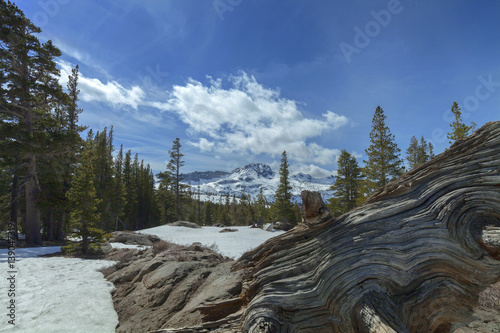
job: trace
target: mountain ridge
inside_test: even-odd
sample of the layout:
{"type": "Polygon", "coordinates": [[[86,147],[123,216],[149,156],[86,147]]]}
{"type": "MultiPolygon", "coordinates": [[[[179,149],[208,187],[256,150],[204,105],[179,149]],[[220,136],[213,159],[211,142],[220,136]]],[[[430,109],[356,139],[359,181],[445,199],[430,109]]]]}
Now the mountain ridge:
{"type": "MultiPolygon", "coordinates": [[[[279,184],[279,173],[274,172],[269,165],[262,163],[251,163],[241,167],[235,168],[232,172],[218,171],[193,172],[182,175],[183,183],[191,185],[196,194],[199,186],[201,200],[206,201],[218,202],[221,196],[234,196],[238,198],[243,194],[249,195],[255,200],[261,188],[268,202],[274,202],[274,195],[279,184]]],[[[331,198],[334,192],[329,189],[336,179],[333,175],[323,178],[316,178],[300,172],[289,177],[289,180],[292,187],[292,201],[301,203],[300,193],[304,190],[317,191],[321,192],[324,200],[331,198]]]]}

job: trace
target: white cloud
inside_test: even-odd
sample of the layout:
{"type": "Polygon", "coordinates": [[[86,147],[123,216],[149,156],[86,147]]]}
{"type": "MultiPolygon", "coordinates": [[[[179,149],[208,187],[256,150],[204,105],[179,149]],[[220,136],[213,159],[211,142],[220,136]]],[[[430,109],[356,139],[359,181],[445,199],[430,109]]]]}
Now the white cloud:
{"type": "Polygon", "coordinates": [[[254,77],[243,72],[236,76],[230,78],[233,88],[223,89],[221,80],[214,80],[210,78],[210,84],[206,86],[195,80],[191,80],[183,86],[174,86],[167,103],[151,103],[150,105],[163,110],[177,113],[181,120],[189,126],[189,130],[194,134],[202,134],[210,137],[211,141],[208,147],[208,140],[194,144],[202,149],[210,149],[220,153],[249,152],[255,154],[268,154],[277,158],[285,149],[290,159],[299,162],[310,162],[323,164],[330,164],[340,152],[336,149],[330,149],[322,147],[314,143],[306,143],[309,139],[319,136],[336,129],[348,123],[347,118],[330,111],[325,112],[320,119],[305,118],[299,109],[295,101],[280,97],[279,91],[266,88],[257,82],[254,77]]]}
{"type": "MultiPolygon", "coordinates": [[[[137,120],[155,125],[161,124],[162,115],[157,113],[151,113],[140,110],[139,106],[149,106],[150,102],[147,101],[147,97],[143,89],[138,86],[133,86],[129,88],[124,87],[116,81],[109,81],[105,83],[96,78],[89,78],[85,76],[80,71],[79,76],[78,87],[80,90],[80,100],[87,102],[95,102],[104,103],[112,106],[116,109],[120,108],[127,111],[131,117],[137,120]]],[[[58,64],[61,70],[60,83],[65,88],[68,81],[68,77],[71,73],[71,71],[74,66],[70,63],[63,60],[58,60],[58,64]]]]}
{"type": "Polygon", "coordinates": [[[329,111],[326,111],[328,112],[322,115],[327,119],[328,124],[329,123],[336,129],[347,124],[348,123],[348,119],[344,116],[342,115],[338,115],[333,112],[329,111]]]}
{"type": "MultiPolygon", "coordinates": [[[[84,101],[88,102],[92,101],[103,102],[118,107],[129,106],[136,110],[140,104],[144,104],[145,92],[138,86],[133,86],[132,88],[128,89],[124,87],[115,81],[109,81],[106,83],[101,82],[99,79],[86,77],[80,73],[79,78],[79,88],[81,92],[80,98],[84,101]]],[[[61,60],[57,63],[61,66],[61,78],[60,83],[64,86],[66,85],[73,66],[67,62],[61,60]]]]}
{"type": "Polygon", "coordinates": [[[104,83],[97,79],[88,79],[82,76],[79,83],[79,86],[82,92],[82,100],[89,102],[90,101],[98,101],[107,103],[117,107],[124,106],[129,106],[136,110],[145,94],[141,88],[137,86],[135,86],[130,89],[126,89],[115,81],[104,83]]]}
{"type": "MultiPolygon", "coordinates": [[[[278,90],[265,87],[242,71],[239,75],[230,77],[230,88],[223,88],[222,80],[209,78],[209,84],[205,85],[198,81],[191,79],[184,85],[175,85],[164,101],[158,101],[158,95],[153,97],[138,86],[125,87],[113,80],[104,83],[96,78],[89,78],[80,73],[79,81],[80,97],[83,101],[104,103],[127,111],[134,119],[157,126],[161,125],[162,114],[144,111],[145,107],[176,114],[188,127],[188,133],[198,137],[198,141],[188,142],[203,151],[223,155],[234,153],[259,155],[264,154],[276,158],[286,149],[290,161],[301,163],[317,163],[325,166],[334,163],[340,153],[338,149],[325,148],[311,140],[346,125],[349,121],[345,116],[327,110],[320,118],[308,118],[303,115],[295,101],[281,97],[278,90]]],[[[65,86],[73,65],[60,59],[59,64],[61,71],[61,84],[65,86]]]]}
{"type": "Polygon", "coordinates": [[[202,138],[197,142],[198,143],[189,141],[188,143],[196,147],[200,148],[200,149],[202,152],[211,151],[214,146],[214,143],[207,140],[208,139],[202,138]]]}

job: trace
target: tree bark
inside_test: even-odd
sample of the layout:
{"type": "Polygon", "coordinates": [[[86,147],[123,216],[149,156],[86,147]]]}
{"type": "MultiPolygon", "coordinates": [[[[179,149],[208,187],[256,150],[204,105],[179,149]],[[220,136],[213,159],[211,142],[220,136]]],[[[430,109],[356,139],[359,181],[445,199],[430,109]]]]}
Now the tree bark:
{"type": "Polygon", "coordinates": [[[49,207],[45,213],[44,219],[43,217],[45,236],[45,240],[49,241],[53,241],[54,239],[54,209],[53,207],[49,207]]]}
{"type": "MultiPolygon", "coordinates": [[[[270,239],[257,248],[244,254],[234,265],[233,270],[244,270],[243,290],[240,296],[241,302],[232,302],[231,316],[213,321],[208,318],[201,326],[187,330],[199,333],[209,328],[221,332],[340,332],[344,333],[365,332],[451,332],[455,325],[468,321],[481,291],[500,279],[500,121],[485,125],[467,139],[458,142],[442,154],[384,187],[362,205],[334,220],[318,193],[303,192],[303,223],[286,233],[270,239]]],[[[181,332],[181,330],[166,329],[162,332],[181,332]]],[[[210,309],[202,305],[203,312],[210,313],[210,309]]],[[[211,304],[214,309],[221,305],[211,304]]]]}
{"type": "Polygon", "coordinates": [[[11,204],[10,209],[10,222],[14,225],[15,239],[17,242],[18,238],[18,222],[17,224],[18,216],[18,210],[19,188],[19,177],[16,173],[16,171],[14,171],[12,182],[11,204]]]}
{"type": "Polygon", "coordinates": [[[64,208],[61,208],[59,209],[60,213],[58,217],[56,228],[56,240],[59,241],[63,241],[64,239],[64,225],[66,213],[64,208]]]}
{"type": "Polygon", "coordinates": [[[33,154],[29,154],[26,175],[25,193],[26,195],[26,245],[37,246],[42,245],[41,231],[40,214],[37,205],[37,196],[39,189],[38,180],[36,174],[36,156],[33,154]]]}

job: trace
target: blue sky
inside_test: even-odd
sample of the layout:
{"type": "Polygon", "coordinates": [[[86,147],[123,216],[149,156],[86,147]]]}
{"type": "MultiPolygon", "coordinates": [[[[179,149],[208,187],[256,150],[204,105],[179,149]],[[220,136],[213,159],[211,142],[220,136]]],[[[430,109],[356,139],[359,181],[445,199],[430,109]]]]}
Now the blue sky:
{"type": "Polygon", "coordinates": [[[404,157],[412,135],[423,136],[434,145],[438,154],[447,148],[451,106],[456,100],[462,108],[464,121],[481,125],[500,118],[500,2],[491,0],[477,1],[384,0],[355,1],[183,0],[159,1],[107,0],[16,0],[17,4],[34,23],[43,29],[40,39],[53,41],[64,54],[58,61],[63,85],[72,66],[79,64],[82,114],[79,121],[97,131],[114,124],[116,147],[122,144],[150,164],[156,172],[164,170],[172,140],[179,136],[186,162],[183,172],[211,170],[228,171],[251,162],[269,163],[277,172],[281,151],[287,150],[292,173],[300,171],[317,176],[326,176],[336,169],[336,158],[343,148],[354,154],[361,165],[368,145],[372,117],[378,104],[384,109],[389,126],[404,157]]]}

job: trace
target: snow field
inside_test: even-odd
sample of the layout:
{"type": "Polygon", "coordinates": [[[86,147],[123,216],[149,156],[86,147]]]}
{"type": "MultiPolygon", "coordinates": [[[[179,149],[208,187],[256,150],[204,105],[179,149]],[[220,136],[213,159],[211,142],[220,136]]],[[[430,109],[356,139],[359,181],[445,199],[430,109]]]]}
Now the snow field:
{"type": "Polygon", "coordinates": [[[249,226],[237,227],[229,227],[232,229],[237,229],[237,232],[229,232],[219,233],[223,229],[216,227],[191,228],[174,226],[161,226],[138,231],[137,232],[155,235],[165,241],[183,245],[190,245],[194,242],[199,242],[203,245],[208,246],[215,244],[218,252],[225,256],[237,259],[244,253],[256,247],[264,242],[268,239],[283,233],[283,231],[278,231],[268,232],[258,228],[250,228],[249,226]]]}
{"type": "Polygon", "coordinates": [[[15,297],[7,297],[10,284],[8,279],[7,249],[0,250],[0,265],[4,265],[0,282],[0,291],[2,295],[0,303],[1,312],[0,332],[47,333],[86,332],[113,333],[118,322],[118,317],[114,309],[110,292],[114,287],[110,282],[106,281],[98,270],[103,267],[113,265],[113,261],[55,257],[47,258],[35,257],[37,253],[44,254],[61,251],[59,247],[49,248],[16,249],[15,282],[15,297]],[[7,309],[10,299],[15,299],[15,326],[8,323],[7,309]]]}

